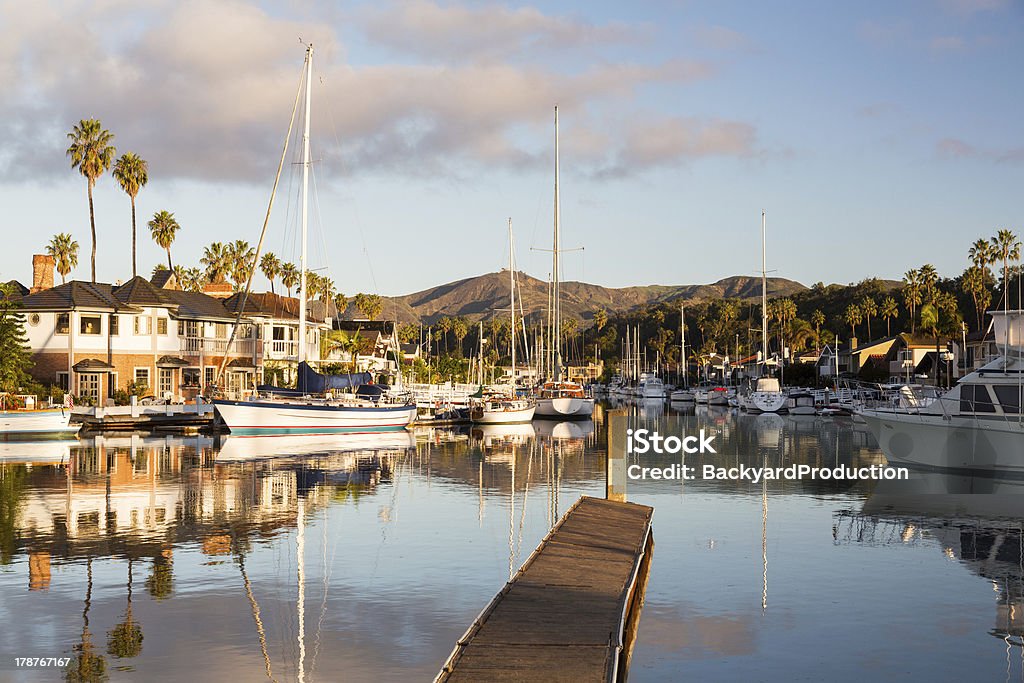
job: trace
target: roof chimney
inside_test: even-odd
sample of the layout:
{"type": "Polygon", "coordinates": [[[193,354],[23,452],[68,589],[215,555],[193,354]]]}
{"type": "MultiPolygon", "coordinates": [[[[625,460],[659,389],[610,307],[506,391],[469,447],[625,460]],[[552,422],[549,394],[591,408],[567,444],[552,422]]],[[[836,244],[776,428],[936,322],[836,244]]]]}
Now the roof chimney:
{"type": "Polygon", "coordinates": [[[54,275],[55,261],[53,257],[48,255],[38,255],[33,255],[33,283],[29,293],[34,293],[53,288],[54,284],[54,275]]]}

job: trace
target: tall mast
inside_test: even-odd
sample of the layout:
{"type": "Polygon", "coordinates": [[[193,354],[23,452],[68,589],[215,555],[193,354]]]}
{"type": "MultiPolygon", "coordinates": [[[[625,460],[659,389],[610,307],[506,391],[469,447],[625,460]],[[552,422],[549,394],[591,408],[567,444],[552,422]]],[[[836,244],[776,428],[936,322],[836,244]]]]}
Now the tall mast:
{"type": "Polygon", "coordinates": [[[554,358],[553,374],[555,382],[560,382],[562,378],[562,361],[560,345],[560,304],[559,281],[560,220],[559,187],[559,146],[558,123],[558,109],[556,104],[554,111],[555,174],[554,191],[554,227],[553,250],[553,292],[553,340],[554,358]]]}
{"type": "Polygon", "coordinates": [[[516,339],[515,286],[513,249],[514,250],[512,234],[512,219],[508,218],[508,228],[510,256],[509,261],[510,285],[510,305],[511,319],[510,342],[511,349],[512,381],[514,391],[516,376],[516,357],[515,353],[516,339]]]}
{"type": "Polygon", "coordinates": [[[312,62],[313,48],[310,44],[307,48],[306,63],[305,107],[302,157],[303,157],[302,205],[301,220],[301,246],[299,266],[300,273],[298,345],[298,359],[300,363],[306,361],[306,319],[307,277],[306,273],[308,214],[308,187],[310,160],[310,117],[312,62]]]}
{"type": "Polygon", "coordinates": [[[683,377],[683,385],[684,387],[688,386],[688,379],[686,359],[685,330],[685,305],[681,303],[681,357],[683,377]]]}
{"type": "Polygon", "coordinates": [[[767,295],[766,262],[765,249],[765,212],[762,210],[762,305],[761,309],[762,317],[762,362],[766,366],[768,358],[767,341],[767,295]]]}

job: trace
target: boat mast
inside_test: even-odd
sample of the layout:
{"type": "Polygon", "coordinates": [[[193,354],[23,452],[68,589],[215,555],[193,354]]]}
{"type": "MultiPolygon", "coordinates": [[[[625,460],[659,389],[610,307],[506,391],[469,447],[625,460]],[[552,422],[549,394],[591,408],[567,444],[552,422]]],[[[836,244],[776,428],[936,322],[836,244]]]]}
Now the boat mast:
{"type": "Polygon", "coordinates": [[[310,114],[313,47],[311,43],[307,48],[306,61],[305,111],[304,118],[303,148],[302,152],[303,164],[301,225],[301,246],[299,266],[300,274],[298,344],[298,360],[300,364],[306,360],[306,321],[307,271],[306,267],[307,251],[308,209],[308,189],[310,158],[310,114]]]}
{"type": "Polygon", "coordinates": [[[765,213],[763,209],[762,214],[762,304],[761,308],[762,318],[762,362],[765,368],[767,367],[768,356],[767,337],[768,332],[767,325],[767,291],[765,233],[765,213]]]}
{"type": "Polygon", "coordinates": [[[686,360],[685,329],[685,305],[681,303],[681,358],[683,377],[683,385],[684,387],[688,386],[688,380],[686,360]]]}
{"type": "Polygon", "coordinates": [[[513,392],[515,392],[516,372],[516,357],[515,353],[516,339],[516,323],[515,300],[514,251],[512,232],[512,220],[509,216],[508,223],[509,247],[510,298],[511,325],[510,336],[511,358],[511,373],[513,392]]]}
{"type": "Polygon", "coordinates": [[[561,382],[562,376],[562,361],[560,345],[561,340],[560,331],[560,303],[559,280],[560,220],[559,187],[559,146],[558,123],[558,109],[557,104],[554,109],[555,174],[554,189],[554,223],[552,289],[554,315],[553,320],[553,346],[554,358],[553,373],[555,382],[561,382]]]}

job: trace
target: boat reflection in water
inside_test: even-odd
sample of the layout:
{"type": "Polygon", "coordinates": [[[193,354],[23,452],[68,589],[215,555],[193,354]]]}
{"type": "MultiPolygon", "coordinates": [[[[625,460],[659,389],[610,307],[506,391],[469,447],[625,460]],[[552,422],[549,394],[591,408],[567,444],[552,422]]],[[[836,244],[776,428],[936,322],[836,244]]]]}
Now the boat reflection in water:
{"type": "Polygon", "coordinates": [[[485,449],[503,445],[526,445],[534,439],[536,432],[532,422],[513,424],[475,424],[470,431],[472,438],[480,443],[485,449]]]}
{"type": "Polygon", "coordinates": [[[220,462],[241,461],[294,456],[329,455],[335,453],[348,453],[356,451],[403,451],[415,448],[415,435],[409,431],[403,431],[338,434],[332,434],[235,436],[227,435],[221,438],[216,460],[220,462]]]}
{"type": "Polygon", "coordinates": [[[67,462],[70,456],[72,445],[78,446],[78,442],[70,440],[66,439],[30,439],[14,441],[0,440],[0,463],[9,463],[18,462],[40,464],[59,464],[67,462]]]}
{"type": "Polygon", "coordinates": [[[561,422],[549,421],[538,421],[535,426],[538,436],[556,440],[577,440],[584,439],[593,435],[595,431],[594,421],[590,420],[583,420],[579,421],[565,421],[561,422]]]}
{"type": "Polygon", "coordinates": [[[836,540],[845,541],[847,536],[867,545],[915,544],[934,539],[948,558],[956,560],[969,571],[990,582],[996,595],[996,609],[990,634],[1013,646],[1024,648],[1024,526],[1024,480],[1004,478],[915,471],[908,480],[881,480],[858,514],[840,513],[836,540]]]}

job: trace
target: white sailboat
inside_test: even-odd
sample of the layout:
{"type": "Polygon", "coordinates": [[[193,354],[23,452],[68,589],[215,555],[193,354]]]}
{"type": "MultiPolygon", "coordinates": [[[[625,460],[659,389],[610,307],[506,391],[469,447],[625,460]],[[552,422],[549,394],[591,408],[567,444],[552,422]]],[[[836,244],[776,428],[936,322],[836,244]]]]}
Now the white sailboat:
{"type": "Polygon", "coordinates": [[[511,323],[510,333],[511,371],[511,385],[505,390],[487,389],[482,387],[480,398],[470,398],[470,419],[477,424],[511,424],[529,422],[533,419],[536,409],[536,401],[531,397],[520,398],[516,394],[516,314],[514,245],[512,234],[511,217],[508,223],[509,249],[510,301],[511,323]]]}
{"type": "Polygon", "coordinates": [[[563,379],[563,372],[561,351],[559,271],[560,237],[559,175],[558,110],[556,105],[554,112],[555,146],[554,222],[552,285],[553,354],[553,378],[540,386],[535,416],[540,418],[557,419],[591,419],[594,408],[594,399],[586,394],[582,385],[563,379]]]}
{"type": "MultiPolygon", "coordinates": [[[[778,378],[774,377],[764,376],[758,378],[755,389],[746,396],[741,399],[741,407],[750,413],[776,413],[785,412],[787,401],[786,394],[782,391],[778,378]]],[[[762,318],[762,367],[766,367],[768,362],[767,335],[767,285],[765,251],[765,212],[762,210],[762,304],[761,308],[762,318]]]]}
{"type": "MultiPolygon", "coordinates": [[[[234,434],[285,433],[348,433],[404,429],[415,420],[417,411],[415,403],[384,397],[379,400],[367,400],[350,397],[319,399],[308,397],[293,399],[253,397],[247,400],[214,399],[213,403],[224,422],[234,434]]],[[[299,306],[298,318],[299,364],[306,360],[306,301],[307,293],[306,262],[308,219],[308,190],[310,162],[310,113],[313,55],[313,48],[311,44],[306,48],[305,66],[305,108],[302,159],[303,168],[299,306]]]]}

